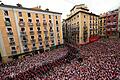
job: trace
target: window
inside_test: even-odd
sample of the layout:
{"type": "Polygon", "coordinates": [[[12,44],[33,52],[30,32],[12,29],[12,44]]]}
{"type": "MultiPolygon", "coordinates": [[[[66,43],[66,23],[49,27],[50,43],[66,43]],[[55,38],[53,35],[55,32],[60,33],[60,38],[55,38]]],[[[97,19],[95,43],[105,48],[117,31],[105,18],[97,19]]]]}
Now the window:
{"type": "Polygon", "coordinates": [[[19,19],[19,21],[23,22],[23,19],[19,19]]]}
{"type": "Polygon", "coordinates": [[[38,14],[36,12],[36,18],[38,18],[38,14]]]}
{"type": "Polygon", "coordinates": [[[4,10],[4,15],[7,16],[8,16],[8,11],[6,10],[4,10]]]}
{"type": "Polygon", "coordinates": [[[51,19],[51,15],[49,15],[49,19],[51,19]]]}
{"type": "Polygon", "coordinates": [[[19,17],[22,17],[22,12],[19,12],[19,17]]]}
{"type": "Polygon", "coordinates": [[[21,31],[25,31],[25,28],[21,28],[21,31]]]}
{"type": "Polygon", "coordinates": [[[8,31],[12,31],[12,29],[11,28],[7,28],[8,31]]]}
{"type": "Polygon", "coordinates": [[[27,40],[28,39],[24,36],[23,35],[23,40],[27,40]]]}
{"type": "Polygon", "coordinates": [[[9,38],[10,41],[14,41],[14,38],[9,38]]]}
{"type": "Polygon", "coordinates": [[[37,36],[40,37],[41,37],[41,35],[37,36]]]}
{"type": "Polygon", "coordinates": [[[59,34],[56,35],[59,37],[59,34]]]}
{"type": "Polygon", "coordinates": [[[77,15],[77,19],[79,16],[80,15],[77,15]]]}
{"type": "Polygon", "coordinates": [[[12,50],[16,50],[16,48],[15,47],[11,47],[12,50]]]}
{"type": "Polygon", "coordinates": [[[33,28],[32,27],[29,29],[33,31],[33,28]]]}
{"type": "Polygon", "coordinates": [[[54,40],[52,40],[52,43],[54,43],[54,40]]]}
{"type": "Polygon", "coordinates": [[[58,24],[58,21],[56,21],[56,24],[58,24]]]}
{"type": "Polygon", "coordinates": [[[33,19],[28,19],[28,23],[29,21],[31,24],[32,20],[33,19]]]}
{"type": "Polygon", "coordinates": [[[29,46],[25,45],[23,45],[27,48],[29,46]]]}
{"type": "Polygon", "coordinates": [[[39,23],[39,20],[36,20],[36,23],[39,23]]]}
{"type": "Polygon", "coordinates": [[[39,32],[40,28],[40,27],[37,28],[39,32]]]}
{"type": "Polygon", "coordinates": [[[28,13],[28,17],[31,17],[31,15],[32,14],[28,13]]]}
{"type": "Polygon", "coordinates": [[[40,45],[42,45],[42,42],[40,42],[40,45]]]}
{"type": "Polygon", "coordinates": [[[43,18],[45,18],[45,14],[43,14],[43,18]]]}
{"type": "Polygon", "coordinates": [[[31,44],[33,45],[34,48],[35,46],[35,44],[31,44]]]}
{"type": "Polygon", "coordinates": [[[59,28],[57,26],[57,32],[59,32],[59,28]]]}
{"type": "Polygon", "coordinates": [[[50,35],[53,36],[53,34],[50,35]]]}
{"type": "Polygon", "coordinates": [[[51,23],[51,20],[49,20],[49,23],[51,23]]]}
{"type": "Polygon", "coordinates": [[[9,18],[5,18],[5,21],[9,23],[10,23],[10,19],[9,18]]]}
{"type": "Polygon", "coordinates": [[[90,20],[92,20],[92,17],[90,15],[90,20]]]}
{"type": "Polygon", "coordinates": [[[84,14],[84,19],[86,17],[84,14]]]}
{"type": "Polygon", "coordinates": [[[34,39],[34,36],[31,36],[31,39],[34,39]]]}
{"type": "Polygon", "coordinates": [[[74,16],[74,21],[76,19],[74,16]]]}
{"type": "Polygon", "coordinates": [[[56,15],[56,20],[58,18],[56,15]]]}

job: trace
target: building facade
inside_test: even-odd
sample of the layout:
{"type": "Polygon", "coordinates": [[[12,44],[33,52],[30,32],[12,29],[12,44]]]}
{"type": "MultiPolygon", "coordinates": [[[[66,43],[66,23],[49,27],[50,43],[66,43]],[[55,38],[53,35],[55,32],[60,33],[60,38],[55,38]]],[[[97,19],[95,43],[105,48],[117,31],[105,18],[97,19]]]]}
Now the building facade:
{"type": "Polygon", "coordinates": [[[102,38],[103,36],[104,38],[106,31],[105,31],[106,19],[104,15],[100,15],[99,22],[99,34],[102,38]]]}
{"type": "Polygon", "coordinates": [[[120,8],[119,6],[118,13],[118,27],[119,37],[120,39],[120,8]]]}
{"type": "Polygon", "coordinates": [[[48,10],[50,9],[42,10],[38,8],[26,8],[19,4],[16,6],[7,5],[1,4],[0,7],[0,49],[1,53],[2,61],[5,62],[12,60],[14,58],[19,58],[15,56],[18,55],[20,55],[26,53],[31,53],[44,52],[44,51],[52,49],[57,47],[63,44],[62,26],[61,19],[61,14],[63,13],[53,12],[48,10]]]}
{"type": "Polygon", "coordinates": [[[101,16],[105,18],[105,25],[102,25],[104,27],[105,26],[105,35],[108,37],[118,37],[118,9],[112,11],[110,11],[106,13],[105,13],[101,16]]]}
{"type": "Polygon", "coordinates": [[[89,43],[92,38],[99,35],[98,32],[99,32],[98,27],[99,29],[99,15],[97,15],[91,12],[89,12],[89,10],[85,4],[81,4],[79,5],[75,5],[70,11],[70,15],[68,15],[66,20],[64,22],[67,24],[63,27],[66,27],[64,31],[65,31],[67,32],[63,32],[67,34],[63,37],[67,38],[65,40],[71,43],[82,44],[84,44],[89,43]]]}

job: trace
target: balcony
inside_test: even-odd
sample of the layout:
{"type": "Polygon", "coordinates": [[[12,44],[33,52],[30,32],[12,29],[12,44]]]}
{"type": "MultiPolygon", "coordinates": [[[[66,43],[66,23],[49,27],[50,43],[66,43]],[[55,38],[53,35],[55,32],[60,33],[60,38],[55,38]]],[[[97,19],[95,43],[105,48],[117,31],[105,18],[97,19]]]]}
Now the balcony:
{"type": "Polygon", "coordinates": [[[15,41],[13,40],[11,40],[9,44],[11,45],[9,46],[14,46],[15,45],[15,41]]]}
{"type": "Polygon", "coordinates": [[[27,36],[26,33],[27,32],[21,31],[20,34],[21,38],[23,36],[27,36]]]}
{"type": "Polygon", "coordinates": [[[45,40],[48,40],[50,38],[47,36],[45,36],[45,40]]]}
{"type": "Polygon", "coordinates": [[[36,26],[40,26],[40,25],[39,21],[37,24],[36,22],[36,26]]]}
{"type": "Polygon", "coordinates": [[[112,31],[116,31],[116,28],[112,28],[111,27],[112,31]]]}
{"type": "Polygon", "coordinates": [[[30,35],[34,35],[34,31],[30,31],[30,35]]]}
{"type": "Polygon", "coordinates": [[[50,39],[53,40],[54,40],[54,36],[51,36],[50,39]]]}
{"type": "Polygon", "coordinates": [[[17,54],[17,51],[16,50],[12,50],[11,53],[11,54],[15,55],[13,54],[17,54]]]}
{"type": "Polygon", "coordinates": [[[27,47],[22,50],[25,52],[29,52],[29,47],[28,49],[27,47]]]}
{"type": "Polygon", "coordinates": [[[29,22],[28,21],[28,26],[33,26],[33,23],[29,22]]]}
{"type": "Polygon", "coordinates": [[[7,33],[9,37],[13,36],[13,32],[11,31],[10,31],[7,33]]]}
{"type": "Polygon", "coordinates": [[[49,45],[49,42],[47,41],[45,41],[45,45],[49,45]]]}
{"type": "Polygon", "coordinates": [[[117,25],[117,22],[114,22],[111,24],[116,25],[117,25]]]}
{"type": "Polygon", "coordinates": [[[35,39],[31,39],[32,44],[33,43],[37,41],[35,39]]]}
{"type": "Polygon", "coordinates": [[[41,34],[41,31],[37,31],[38,34],[41,34]]]}
{"type": "Polygon", "coordinates": [[[42,38],[38,38],[38,41],[42,41],[42,38]]]}
{"type": "Polygon", "coordinates": [[[44,32],[48,32],[47,28],[44,28],[44,32]]]}
{"type": "Polygon", "coordinates": [[[26,39],[27,40],[22,40],[22,44],[25,45],[29,44],[28,43],[28,40],[26,39]]]}
{"type": "Polygon", "coordinates": [[[89,33],[86,31],[83,32],[84,36],[85,35],[89,33]]]}
{"type": "Polygon", "coordinates": [[[5,26],[11,26],[11,23],[9,21],[5,21],[5,26]]]}
{"type": "Polygon", "coordinates": [[[45,21],[43,21],[43,25],[47,25],[47,22],[45,21]]]}
{"type": "Polygon", "coordinates": [[[59,24],[56,24],[56,26],[59,26],[59,24]]]}
{"type": "Polygon", "coordinates": [[[38,48],[36,47],[32,47],[32,50],[36,50],[38,48]]]}
{"type": "Polygon", "coordinates": [[[50,29],[50,32],[53,32],[53,29],[50,29]]]}
{"type": "Polygon", "coordinates": [[[43,46],[41,45],[40,44],[39,49],[43,49],[43,46]]]}
{"type": "Polygon", "coordinates": [[[108,31],[111,31],[110,28],[105,29],[108,31]]]}
{"type": "Polygon", "coordinates": [[[25,22],[21,21],[19,23],[20,28],[21,27],[25,27],[25,22]]]}
{"type": "Polygon", "coordinates": [[[49,23],[49,26],[52,27],[53,27],[53,23],[49,23]]]}

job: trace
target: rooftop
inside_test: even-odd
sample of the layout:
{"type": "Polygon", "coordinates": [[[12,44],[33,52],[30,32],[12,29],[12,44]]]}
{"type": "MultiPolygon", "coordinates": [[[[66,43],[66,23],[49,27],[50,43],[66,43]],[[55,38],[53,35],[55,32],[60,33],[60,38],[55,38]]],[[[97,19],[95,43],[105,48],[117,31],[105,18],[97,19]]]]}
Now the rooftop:
{"type": "Polygon", "coordinates": [[[28,8],[24,7],[20,4],[17,4],[17,6],[9,5],[8,5],[1,3],[0,6],[1,7],[13,8],[18,9],[23,9],[35,11],[45,12],[50,13],[57,14],[61,14],[62,16],[62,13],[57,12],[49,11],[49,9],[43,10],[38,8],[37,10],[37,7],[32,8],[28,8]]]}

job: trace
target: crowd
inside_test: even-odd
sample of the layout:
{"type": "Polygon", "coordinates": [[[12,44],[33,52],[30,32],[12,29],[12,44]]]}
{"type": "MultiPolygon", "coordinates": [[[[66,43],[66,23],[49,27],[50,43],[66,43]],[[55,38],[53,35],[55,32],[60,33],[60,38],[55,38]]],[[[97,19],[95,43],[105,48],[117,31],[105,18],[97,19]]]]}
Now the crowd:
{"type": "Polygon", "coordinates": [[[4,64],[0,65],[0,78],[5,79],[8,77],[13,77],[17,75],[25,72],[31,69],[36,66],[40,66],[46,63],[50,63],[62,57],[63,56],[65,56],[67,52],[67,48],[65,48],[67,47],[58,49],[48,52],[40,53],[33,56],[25,56],[25,57],[21,59],[15,60],[6,64],[4,64]]]}
{"type": "Polygon", "coordinates": [[[76,59],[72,60],[70,64],[63,64],[63,65],[59,67],[55,67],[53,71],[54,72],[50,74],[50,75],[43,78],[41,79],[44,80],[120,80],[120,50],[119,52],[120,46],[120,39],[116,40],[118,39],[111,39],[107,41],[106,42],[102,40],[100,40],[96,42],[83,46],[80,48],[80,52],[83,58],[83,62],[79,63],[76,59]]]}
{"type": "Polygon", "coordinates": [[[80,47],[80,55],[81,55],[83,59],[82,62],[79,62],[77,58],[74,57],[70,52],[76,52],[74,48],[73,49],[69,47],[67,48],[58,49],[50,52],[46,52],[41,54],[38,54],[32,57],[26,57],[23,59],[14,62],[16,63],[12,64],[14,63],[8,65],[0,66],[0,73],[1,79],[12,80],[120,80],[120,50],[119,52],[120,46],[120,39],[111,39],[107,40],[100,40],[90,44],[86,45],[80,47]],[[69,55],[68,55],[65,54],[69,52],[69,55]],[[70,50],[67,49],[70,48],[70,50]]]}

